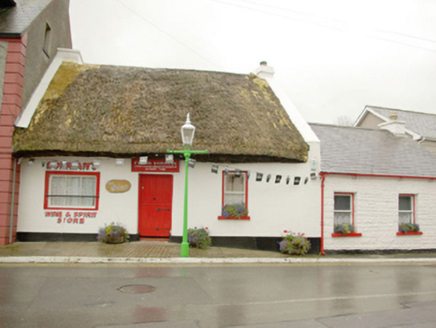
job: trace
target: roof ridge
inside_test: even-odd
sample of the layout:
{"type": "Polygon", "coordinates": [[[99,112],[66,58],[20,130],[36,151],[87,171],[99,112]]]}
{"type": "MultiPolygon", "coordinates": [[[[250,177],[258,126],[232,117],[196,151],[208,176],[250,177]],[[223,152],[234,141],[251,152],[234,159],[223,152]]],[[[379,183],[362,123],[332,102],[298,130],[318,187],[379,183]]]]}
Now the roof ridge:
{"type": "Polygon", "coordinates": [[[436,116],[436,113],[429,113],[421,112],[410,110],[399,109],[376,106],[372,106],[368,105],[364,108],[379,109],[381,109],[393,111],[397,111],[410,113],[417,114],[429,115],[436,116]]]}

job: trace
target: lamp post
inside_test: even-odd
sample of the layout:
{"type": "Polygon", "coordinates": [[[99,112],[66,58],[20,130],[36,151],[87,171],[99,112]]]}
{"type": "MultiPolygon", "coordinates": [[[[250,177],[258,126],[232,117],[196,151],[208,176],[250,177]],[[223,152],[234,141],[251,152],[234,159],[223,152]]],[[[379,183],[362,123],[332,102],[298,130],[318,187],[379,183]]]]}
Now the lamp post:
{"type": "Polygon", "coordinates": [[[192,143],[194,138],[195,131],[195,127],[191,124],[188,112],[186,123],[182,126],[181,131],[182,139],[184,150],[167,150],[167,153],[178,154],[183,154],[185,158],[185,180],[184,203],[184,211],[183,234],[181,246],[181,257],[189,257],[189,246],[187,233],[188,227],[188,164],[191,154],[203,154],[208,152],[207,150],[199,151],[191,150],[192,143]]]}

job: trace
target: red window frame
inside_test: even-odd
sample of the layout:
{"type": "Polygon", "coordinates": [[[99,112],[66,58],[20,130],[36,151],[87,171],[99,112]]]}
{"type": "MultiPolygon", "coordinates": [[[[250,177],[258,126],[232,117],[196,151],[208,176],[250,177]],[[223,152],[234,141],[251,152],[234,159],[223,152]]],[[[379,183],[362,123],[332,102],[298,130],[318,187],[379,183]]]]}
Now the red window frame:
{"type": "MultiPolygon", "coordinates": [[[[245,206],[248,210],[248,171],[241,171],[241,174],[244,174],[245,178],[245,206]]],[[[225,181],[226,173],[224,170],[222,173],[222,202],[221,209],[225,204],[224,205],[225,194],[225,181]]],[[[240,218],[234,217],[229,217],[219,216],[218,219],[221,220],[250,220],[250,216],[244,216],[240,218]]],[[[236,171],[228,171],[228,173],[236,173],[236,171]]]]}
{"type": "MultiPolygon", "coordinates": [[[[351,223],[354,228],[355,224],[355,195],[354,193],[346,192],[334,192],[334,198],[336,195],[343,196],[351,196],[351,223]]],[[[332,233],[332,237],[358,237],[362,236],[362,234],[353,232],[353,233],[346,234],[338,233],[332,233]]],[[[335,212],[335,208],[333,206],[333,213],[335,212]]]]}
{"type": "Polygon", "coordinates": [[[98,210],[99,206],[100,184],[100,172],[76,172],[54,171],[46,171],[45,181],[44,204],[44,210],[50,210],[52,209],[57,210],[98,210]],[[96,190],[95,207],[50,207],[48,203],[49,195],[49,189],[50,177],[53,175],[76,176],[96,176],[96,190]]]}
{"type": "MultiPolygon", "coordinates": [[[[416,224],[416,195],[414,194],[399,194],[398,196],[398,200],[399,202],[399,197],[411,197],[412,199],[412,223],[415,224],[416,224]]],[[[421,231],[417,232],[410,232],[406,233],[402,232],[396,232],[397,236],[412,235],[421,235],[424,233],[421,231]]],[[[400,213],[398,208],[398,215],[400,213]]]]}

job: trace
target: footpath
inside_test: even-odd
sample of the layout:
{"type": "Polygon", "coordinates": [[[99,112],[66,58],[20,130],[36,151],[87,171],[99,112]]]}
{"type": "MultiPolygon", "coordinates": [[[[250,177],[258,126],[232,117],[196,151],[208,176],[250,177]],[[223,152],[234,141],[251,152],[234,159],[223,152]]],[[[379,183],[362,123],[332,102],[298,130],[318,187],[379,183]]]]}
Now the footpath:
{"type": "Polygon", "coordinates": [[[0,245],[0,263],[139,263],[175,263],[186,264],[209,263],[303,263],[311,264],[344,263],[399,263],[432,263],[436,264],[436,252],[415,253],[411,252],[390,254],[368,254],[346,255],[330,254],[324,255],[289,256],[276,252],[218,247],[211,247],[205,250],[190,248],[190,258],[180,258],[180,244],[163,241],[138,241],[114,245],[95,242],[17,242],[10,245],[0,245]]]}

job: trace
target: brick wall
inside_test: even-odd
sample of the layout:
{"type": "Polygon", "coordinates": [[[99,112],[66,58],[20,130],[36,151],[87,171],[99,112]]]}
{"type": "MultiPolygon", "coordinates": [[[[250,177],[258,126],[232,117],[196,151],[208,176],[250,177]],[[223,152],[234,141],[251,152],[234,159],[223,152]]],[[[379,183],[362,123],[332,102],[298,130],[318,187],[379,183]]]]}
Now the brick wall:
{"type": "Polygon", "coordinates": [[[327,175],[325,180],[324,199],[324,250],[402,250],[425,249],[436,249],[436,180],[426,179],[398,178],[327,175]],[[332,237],[333,228],[334,192],[344,192],[355,193],[355,225],[357,233],[362,233],[362,237],[332,237]],[[397,236],[398,228],[398,194],[414,194],[416,203],[416,223],[420,225],[423,235],[403,236],[397,236]]]}
{"type": "MultiPolygon", "coordinates": [[[[0,244],[8,244],[10,237],[11,204],[12,200],[14,174],[14,159],[12,155],[12,137],[14,129],[14,123],[21,110],[21,102],[23,87],[26,52],[26,45],[27,37],[26,35],[21,38],[13,39],[0,39],[0,42],[8,42],[2,100],[0,114],[0,244]]],[[[13,235],[12,242],[15,241],[15,237],[17,225],[18,197],[19,185],[19,167],[17,164],[16,168],[15,191],[13,213],[13,235]]]]}

